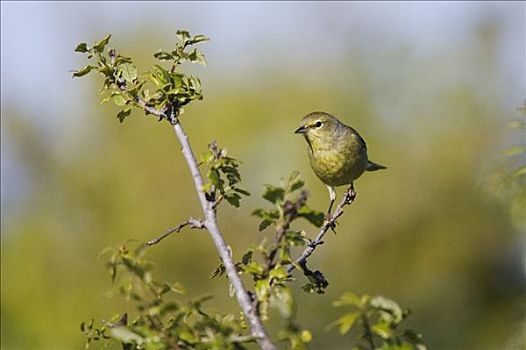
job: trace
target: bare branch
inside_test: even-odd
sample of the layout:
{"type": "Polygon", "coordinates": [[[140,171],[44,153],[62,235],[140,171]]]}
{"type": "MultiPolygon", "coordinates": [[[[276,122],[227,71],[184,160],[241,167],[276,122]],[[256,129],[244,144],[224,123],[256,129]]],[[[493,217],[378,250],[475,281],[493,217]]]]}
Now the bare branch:
{"type": "Polygon", "coordinates": [[[336,225],[336,221],[343,213],[343,209],[348,205],[352,204],[356,196],[356,192],[354,190],[351,185],[346,191],[341,201],[337,207],[333,215],[326,219],[323,224],[318,234],[314,240],[307,246],[298,259],[286,269],[289,274],[298,266],[302,267],[305,273],[317,273],[311,271],[306,268],[306,264],[307,260],[312,254],[316,248],[318,246],[324,243],[322,240],[324,236],[329,229],[334,230],[336,225]]]}
{"type": "Polygon", "coordinates": [[[190,219],[182,223],[175,227],[169,229],[164,233],[162,235],[147,242],[146,245],[151,246],[159,243],[159,242],[175,232],[178,233],[185,227],[188,226],[191,228],[196,229],[200,229],[204,228],[204,223],[200,220],[192,218],[190,218],[190,219]]]}

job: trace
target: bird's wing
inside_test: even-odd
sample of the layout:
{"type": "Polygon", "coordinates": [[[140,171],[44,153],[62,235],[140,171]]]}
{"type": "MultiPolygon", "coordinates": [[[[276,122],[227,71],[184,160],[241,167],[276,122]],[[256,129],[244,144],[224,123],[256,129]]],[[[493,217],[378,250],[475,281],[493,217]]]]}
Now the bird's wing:
{"type": "Polygon", "coordinates": [[[356,139],[360,145],[361,145],[364,150],[367,150],[367,146],[365,141],[358,132],[358,131],[352,128],[350,128],[352,132],[352,134],[356,139]]]}

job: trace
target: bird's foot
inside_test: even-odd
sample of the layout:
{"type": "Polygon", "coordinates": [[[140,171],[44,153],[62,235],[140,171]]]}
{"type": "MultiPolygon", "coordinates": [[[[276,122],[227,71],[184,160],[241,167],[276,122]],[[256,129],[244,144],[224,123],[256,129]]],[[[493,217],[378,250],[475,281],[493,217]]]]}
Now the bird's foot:
{"type": "Polygon", "coordinates": [[[347,204],[348,204],[352,203],[355,199],[357,194],[353,186],[350,186],[345,193],[345,199],[347,204]]]}

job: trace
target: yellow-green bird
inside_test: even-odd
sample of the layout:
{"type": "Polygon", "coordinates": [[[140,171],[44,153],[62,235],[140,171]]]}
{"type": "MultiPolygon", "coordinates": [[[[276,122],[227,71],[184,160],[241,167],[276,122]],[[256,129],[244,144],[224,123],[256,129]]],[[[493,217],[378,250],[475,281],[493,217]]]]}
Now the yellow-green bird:
{"type": "Polygon", "coordinates": [[[385,166],[375,163],[368,159],[366,143],[357,130],[340,122],[336,117],[324,112],[312,112],[304,117],[295,133],[303,134],[308,145],[310,162],[312,168],[317,176],[328,188],[330,197],[329,216],[336,197],[334,186],[350,185],[353,190],[353,182],[366,171],[374,171],[387,168],[385,166]]]}

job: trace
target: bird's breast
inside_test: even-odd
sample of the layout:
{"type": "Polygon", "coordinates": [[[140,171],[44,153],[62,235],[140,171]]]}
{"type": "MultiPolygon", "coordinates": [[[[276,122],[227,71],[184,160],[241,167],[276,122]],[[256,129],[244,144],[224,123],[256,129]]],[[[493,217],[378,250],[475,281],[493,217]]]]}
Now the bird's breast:
{"type": "Polygon", "coordinates": [[[364,172],[367,165],[367,156],[366,151],[359,148],[356,144],[347,143],[333,144],[331,148],[325,147],[311,147],[309,154],[311,165],[316,175],[325,183],[331,186],[337,186],[349,184],[357,178],[364,172]]]}

